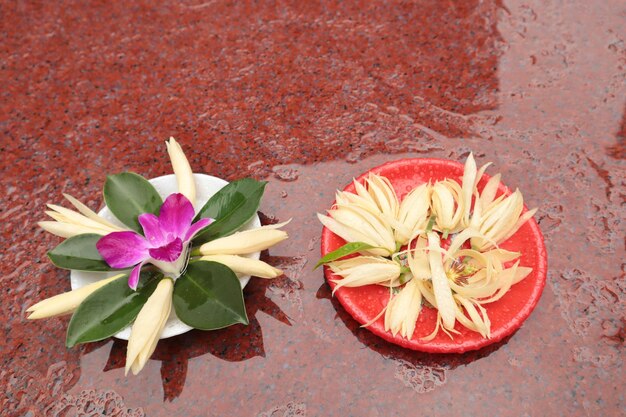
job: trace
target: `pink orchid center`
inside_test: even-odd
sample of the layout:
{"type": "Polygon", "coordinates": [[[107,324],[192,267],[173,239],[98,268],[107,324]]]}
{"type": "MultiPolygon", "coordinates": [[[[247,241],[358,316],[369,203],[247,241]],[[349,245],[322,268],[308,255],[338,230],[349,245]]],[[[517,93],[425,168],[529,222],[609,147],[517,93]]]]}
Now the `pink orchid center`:
{"type": "Polygon", "coordinates": [[[96,245],[99,252],[110,267],[122,269],[134,267],[129,279],[130,288],[136,288],[138,282],[140,269],[145,262],[151,263],[161,269],[166,275],[177,278],[186,266],[186,256],[182,256],[186,250],[189,242],[197,233],[210,224],[213,220],[205,217],[192,224],[195,213],[193,206],[184,195],[177,193],[169,195],[162,205],[158,216],[151,213],[145,213],[139,216],[138,220],[143,229],[145,237],[135,232],[129,231],[111,233],[101,238],[96,245]]]}

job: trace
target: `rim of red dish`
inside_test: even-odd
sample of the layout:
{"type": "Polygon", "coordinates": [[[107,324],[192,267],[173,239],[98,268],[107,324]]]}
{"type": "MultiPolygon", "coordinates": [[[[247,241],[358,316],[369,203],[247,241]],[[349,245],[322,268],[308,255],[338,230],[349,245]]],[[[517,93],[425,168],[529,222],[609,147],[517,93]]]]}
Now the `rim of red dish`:
{"type": "MultiPolygon", "coordinates": [[[[378,336],[396,345],[415,350],[436,353],[461,353],[482,348],[500,341],[520,328],[537,304],[545,286],[547,271],[547,256],[543,236],[536,221],[533,217],[528,221],[509,239],[501,244],[502,249],[521,251],[520,265],[532,267],[533,271],[523,280],[514,286],[498,301],[485,305],[491,324],[491,338],[487,339],[476,333],[465,328],[457,323],[455,329],[461,333],[452,339],[440,330],[432,341],[423,341],[422,338],[429,335],[434,330],[436,322],[436,309],[424,307],[420,313],[413,338],[409,340],[384,330],[384,316],[366,328],[378,336]]],[[[362,183],[370,172],[385,176],[390,180],[400,200],[414,187],[429,180],[454,179],[461,181],[464,166],[460,162],[431,158],[413,158],[392,161],[371,169],[359,176],[356,180],[362,183]]],[[[361,324],[369,323],[384,308],[389,298],[389,291],[386,287],[375,285],[353,288],[341,287],[334,295],[349,314],[361,324]]],[[[342,246],[346,242],[325,227],[322,231],[321,246],[322,256],[342,246]]],[[[332,290],[336,286],[331,280],[339,278],[325,265],[324,270],[326,279],[332,290]]],[[[508,195],[512,192],[501,181],[497,195],[504,194],[508,195]]],[[[482,189],[491,176],[484,174],[478,184],[478,190],[482,189]]],[[[354,186],[351,182],[343,189],[354,193],[354,186]]],[[[524,213],[528,209],[524,205],[524,213]]]]}

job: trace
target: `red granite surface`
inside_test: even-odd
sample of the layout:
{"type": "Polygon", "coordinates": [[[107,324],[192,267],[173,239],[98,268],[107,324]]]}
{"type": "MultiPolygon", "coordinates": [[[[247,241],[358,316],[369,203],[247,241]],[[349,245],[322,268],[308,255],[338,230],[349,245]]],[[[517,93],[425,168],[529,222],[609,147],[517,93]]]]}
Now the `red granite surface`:
{"type": "Polygon", "coordinates": [[[625,408],[626,279],[624,272],[626,89],[626,6],[623,1],[400,1],[259,2],[211,0],[158,2],[128,0],[123,2],[2,2],[0,6],[1,249],[0,254],[0,314],[4,321],[0,357],[0,407],[3,415],[231,416],[554,415],[623,415],[625,408]],[[395,158],[423,156],[461,160],[472,150],[480,163],[493,161],[509,186],[522,189],[529,206],[536,206],[549,255],[548,282],[539,304],[519,331],[496,345],[463,355],[435,355],[410,351],[391,345],[360,327],[331,296],[321,271],[311,269],[319,255],[320,226],[313,215],[331,204],[334,191],[365,170],[395,158]],[[139,377],[123,376],[125,342],[113,340],[67,350],[63,343],[67,317],[27,323],[24,311],[32,302],[69,289],[69,275],[49,264],[44,253],[60,240],[36,229],[47,202],[60,202],[65,191],[96,207],[102,203],[100,192],[106,173],[130,169],[151,177],[169,172],[163,141],[172,134],[184,145],[195,169],[228,179],[251,176],[271,182],[261,209],[264,220],[295,218],[288,228],[292,237],[263,256],[287,272],[276,281],[253,280],[245,292],[251,324],[214,332],[194,331],[163,342],[139,377]]]}

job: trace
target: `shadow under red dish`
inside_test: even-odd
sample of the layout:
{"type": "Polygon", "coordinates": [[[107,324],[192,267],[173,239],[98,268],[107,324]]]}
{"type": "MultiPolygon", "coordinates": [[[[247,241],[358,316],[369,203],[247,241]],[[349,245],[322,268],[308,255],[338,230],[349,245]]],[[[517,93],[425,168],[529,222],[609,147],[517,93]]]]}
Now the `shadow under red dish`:
{"type": "MultiPolygon", "coordinates": [[[[452,339],[441,330],[433,340],[423,341],[435,328],[437,314],[435,309],[424,307],[418,318],[413,338],[408,340],[398,335],[394,336],[384,329],[384,316],[366,328],[375,334],[392,343],[414,350],[437,353],[461,353],[481,348],[499,341],[515,332],[527,318],[538,302],[546,282],[547,266],[547,257],[543,237],[536,221],[532,219],[527,222],[510,238],[499,246],[504,249],[521,252],[520,265],[530,267],[534,270],[523,280],[514,286],[498,301],[485,305],[491,324],[491,338],[487,339],[457,323],[455,329],[461,333],[452,339]]],[[[358,177],[357,181],[362,183],[370,172],[387,177],[392,184],[400,200],[413,188],[425,182],[442,180],[448,178],[456,180],[460,183],[463,173],[463,164],[448,160],[415,158],[393,161],[374,168],[358,177]]],[[[389,289],[378,284],[354,288],[342,287],[335,294],[340,303],[353,318],[362,324],[368,323],[377,316],[389,300],[389,289]]],[[[321,246],[322,256],[342,246],[346,242],[324,226],[322,233],[321,246]]],[[[325,277],[333,290],[336,285],[330,280],[342,278],[333,274],[329,267],[325,267],[325,277]]],[[[509,195],[511,191],[501,183],[497,195],[504,194],[509,195]]],[[[484,175],[477,186],[480,191],[489,179],[489,175],[484,175]]],[[[355,192],[354,186],[351,182],[343,191],[355,192]]]]}

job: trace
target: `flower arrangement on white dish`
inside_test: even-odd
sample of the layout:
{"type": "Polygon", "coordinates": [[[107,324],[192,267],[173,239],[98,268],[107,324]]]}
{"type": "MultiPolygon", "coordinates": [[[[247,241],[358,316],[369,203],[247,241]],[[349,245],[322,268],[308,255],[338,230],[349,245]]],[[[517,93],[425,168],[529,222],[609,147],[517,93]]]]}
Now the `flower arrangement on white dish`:
{"type": "Polygon", "coordinates": [[[149,181],[136,173],[126,172],[108,176],[104,186],[106,208],[114,217],[110,220],[92,210],[70,195],[64,195],[77,211],[50,204],[47,213],[53,220],[39,222],[42,229],[66,239],[47,255],[58,268],[101,274],[102,278],[76,289],[41,301],[28,308],[29,319],[39,319],[72,313],[66,340],[67,346],[96,341],[117,335],[130,325],[125,372],[132,371],[135,375],[143,368],[155,349],[168,320],[180,320],[187,328],[213,330],[239,323],[248,324],[242,290],[245,276],[252,275],[263,278],[275,278],[283,272],[258,259],[258,253],[286,239],[289,235],[280,228],[289,222],[260,227],[256,214],[267,183],[246,178],[226,184],[205,201],[197,201],[197,181],[203,178],[193,172],[179,144],[172,138],[166,143],[176,180],[178,192],[162,196],[149,181]],[[250,228],[250,220],[256,220],[256,227],[250,228]]]}
{"type": "Polygon", "coordinates": [[[450,178],[422,184],[414,188],[400,201],[390,181],[386,177],[370,173],[363,183],[354,180],[354,192],[337,191],[335,204],[327,215],[317,214],[321,224],[348,243],[324,256],[318,263],[327,265],[335,276],[333,294],[342,288],[380,285],[389,287],[389,301],[379,314],[365,326],[371,325],[384,314],[384,330],[408,339],[413,339],[417,319],[424,305],[437,309],[437,322],[432,333],[421,338],[425,341],[432,340],[440,330],[452,337],[456,322],[486,338],[490,337],[491,325],[485,305],[498,300],[514,285],[529,275],[533,269],[519,265],[521,253],[505,250],[497,246],[515,234],[520,227],[534,215],[536,209],[524,212],[523,196],[519,190],[507,195],[498,195],[501,174],[493,176],[479,192],[477,186],[489,163],[478,169],[471,153],[466,161],[461,182],[450,178]]]}

